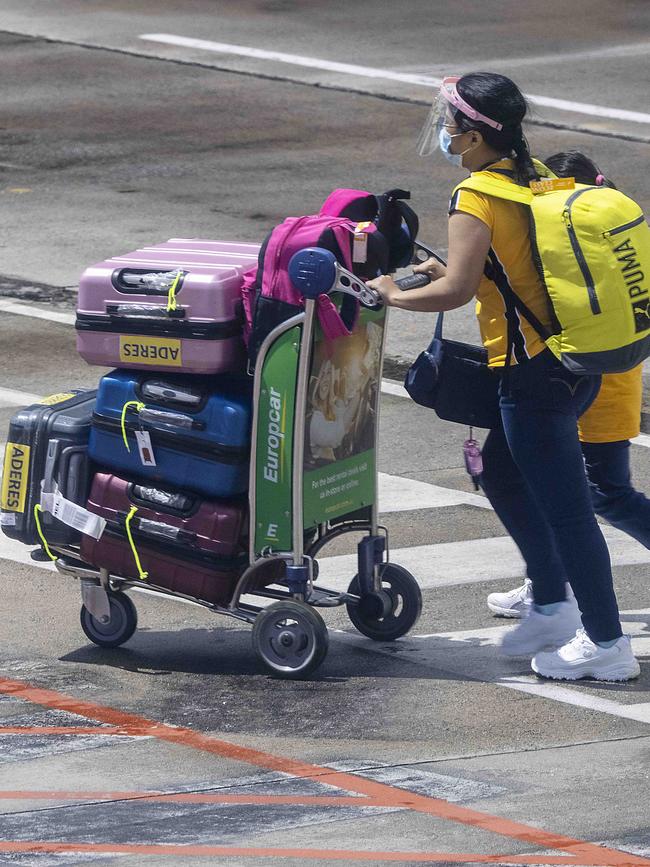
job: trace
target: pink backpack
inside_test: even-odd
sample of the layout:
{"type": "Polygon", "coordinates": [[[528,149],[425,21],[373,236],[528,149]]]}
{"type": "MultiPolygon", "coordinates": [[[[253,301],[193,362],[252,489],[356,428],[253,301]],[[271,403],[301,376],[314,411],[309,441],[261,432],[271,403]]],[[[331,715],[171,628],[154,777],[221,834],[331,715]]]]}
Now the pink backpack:
{"type": "MultiPolygon", "coordinates": [[[[410,262],[417,228],[417,216],[398,199],[407,198],[410,194],[396,189],[378,197],[365,191],[348,189],[337,189],[325,200],[319,215],[288,218],[271,232],[262,245],[257,266],[244,274],[242,297],[244,313],[244,338],[248,347],[249,358],[254,363],[263,340],[276,326],[304,309],[304,299],[288,277],[288,265],[294,254],[305,247],[321,247],[331,251],[341,265],[365,281],[410,262]],[[383,225],[392,240],[389,244],[379,225],[383,225]],[[355,245],[355,236],[364,235],[366,240],[355,245]]],[[[323,294],[317,300],[319,321],[327,340],[350,334],[355,327],[358,313],[358,301],[344,294],[339,309],[327,295],[323,294]]]]}
{"type": "MultiPolygon", "coordinates": [[[[387,266],[386,243],[372,223],[359,224],[342,217],[312,215],[288,218],[271,232],[261,247],[257,266],[244,274],[242,297],[245,318],[244,337],[247,343],[249,357],[253,363],[264,339],[276,326],[304,309],[304,298],[289,279],[288,266],[293,254],[307,247],[320,247],[331,251],[343,267],[366,279],[384,272],[387,266]],[[353,263],[353,248],[355,233],[367,235],[366,262],[353,263]]],[[[328,295],[324,294],[317,299],[319,321],[327,340],[352,333],[356,323],[359,303],[350,296],[344,296],[339,310],[328,295]]]]}

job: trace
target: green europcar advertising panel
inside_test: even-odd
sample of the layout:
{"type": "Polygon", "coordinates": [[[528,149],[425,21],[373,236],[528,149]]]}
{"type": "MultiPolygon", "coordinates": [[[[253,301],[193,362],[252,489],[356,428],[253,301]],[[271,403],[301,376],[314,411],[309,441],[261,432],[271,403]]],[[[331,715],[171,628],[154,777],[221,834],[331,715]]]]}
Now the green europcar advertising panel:
{"type": "Polygon", "coordinates": [[[287,551],[292,549],[292,469],[294,417],[298,363],[302,327],[296,326],[276,340],[267,354],[262,373],[258,409],[255,507],[256,511],[255,542],[256,555],[269,548],[275,551],[287,551]]]}
{"type": "Polygon", "coordinates": [[[308,528],[374,504],[376,497],[376,460],[375,451],[382,350],[386,313],[383,307],[377,311],[361,308],[357,325],[351,335],[327,342],[317,326],[310,372],[305,427],[303,496],[304,526],[308,528]]]}

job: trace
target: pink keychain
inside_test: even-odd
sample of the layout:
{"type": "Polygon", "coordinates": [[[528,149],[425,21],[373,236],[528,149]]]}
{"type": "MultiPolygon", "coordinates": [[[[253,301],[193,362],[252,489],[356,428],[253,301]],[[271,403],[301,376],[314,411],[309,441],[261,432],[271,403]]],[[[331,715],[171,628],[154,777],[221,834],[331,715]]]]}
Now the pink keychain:
{"type": "Polygon", "coordinates": [[[479,478],[483,471],[483,464],[481,451],[479,443],[473,437],[473,429],[471,426],[469,438],[463,444],[463,452],[466,469],[472,480],[475,490],[479,490],[479,478]]]}

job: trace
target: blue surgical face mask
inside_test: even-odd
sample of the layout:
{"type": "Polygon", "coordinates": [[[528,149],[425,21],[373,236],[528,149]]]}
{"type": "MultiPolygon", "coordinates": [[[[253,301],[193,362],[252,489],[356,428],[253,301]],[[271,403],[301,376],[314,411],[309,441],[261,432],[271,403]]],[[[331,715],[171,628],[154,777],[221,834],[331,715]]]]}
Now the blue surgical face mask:
{"type": "MultiPolygon", "coordinates": [[[[450,147],[453,136],[448,133],[447,129],[443,126],[440,131],[439,136],[439,145],[441,151],[447,160],[455,166],[462,167],[462,158],[463,154],[455,154],[450,151],[450,147]]],[[[462,135],[462,133],[457,135],[462,135]]]]}

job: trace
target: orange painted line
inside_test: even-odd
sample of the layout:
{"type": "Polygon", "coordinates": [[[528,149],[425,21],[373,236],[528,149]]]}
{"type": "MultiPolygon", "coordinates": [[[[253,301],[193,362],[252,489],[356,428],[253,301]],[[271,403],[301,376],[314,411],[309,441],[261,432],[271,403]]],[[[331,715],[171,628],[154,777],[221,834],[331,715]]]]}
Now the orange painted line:
{"type": "Polygon", "coordinates": [[[0,800],[43,800],[66,801],[115,801],[132,800],[160,802],[210,804],[285,805],[339,807],[344,806],[387,807],[384,802],[360,796],[300,796],[204,793],[172,793],[139,791],[117,791],[113,792],[93,791],[74,791],[9,790],[0,792],[0,800]]]}
{"type": "Polygon", "coordinates": [[[126,727],[108,727],[104,728],[75,726],[17,726],[13,727],[7,726],[0,726],[0,736],[21,734],[28,735],[118,735],[141,736],[140,732],[133,733],[126,727]]]}
{"type": "Polygon", "coordinates": [[[166,742],[195,749],[269,770],[273,770],[301,778],[315,778],[341,789],[369,796],[388,806],[408,806],[411,810],[484,830],[524,842],[529,845],[568,852],[576,857],[579,863],[591,867],[649,867],[649,859],[550,832],[510,820],[450,803],[444,800],[408,792],[352,774],[275,755],[226,741],[182,727],[177,727],[155,722],[141,716],[83,700],[79,700],[52,690],[35,687],[21,681],[0,677],[0,691],[43,706],[71,712],[98,721],[121,727],[128,727],[166,742]]]}
{"type": "MultiPolygon", "coordinates": [[[[362,850],[236,847],[229,846],[156,844],[100,844],[77,842],[37,841],[0,841],[0,852],[11,852],[52,853],[57,852],[84,853],[162,855],[178,856],[269,857],[342,861],[378,861],[408,863],[466,863],[549,865],[565,865],[589,867],[589,862],[545,855],[493,855],[466,853],[370,851],[362,850]]],[[[621,862],[621,867],[635,867],[635,861],[621,862]]]]}

